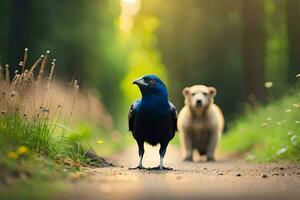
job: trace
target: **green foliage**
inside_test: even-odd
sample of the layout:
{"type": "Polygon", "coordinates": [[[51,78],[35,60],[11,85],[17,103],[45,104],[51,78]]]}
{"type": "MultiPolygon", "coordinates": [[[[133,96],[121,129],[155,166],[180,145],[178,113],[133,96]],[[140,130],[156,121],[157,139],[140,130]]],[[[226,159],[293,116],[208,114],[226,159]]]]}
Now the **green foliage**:
{"type": "Polygon", "coordinates": [[[248,153],[248,158],[251,160],[267,162],[265,161],[279,161],[283,160],[290,161],[300,161],[300,115],[299,98],[300,94],[298,89],[293,94],[271,103],[269,105],[260,107],[254,112],[250,111],[246,113],[244,117],[234,122],[229,131],[221,140],[221,149],[226,153],[235,153],[239,154],[248,153]]]}
{"type": "Polygon", "coordinates": [[[51,139],[51,132],[48,126],[48,121],[39,121],[35,123],[30,122],[16,114],[8,115],[0,117],[0,137],[8,144],[13,148],[19,146],[24,145],[36,152],[43,153],[49,153],[53,147],[51,139]]]}
{"type": "Polygon", "coordinates": [[[287,82],[288,50],[288,40],[286,19],[286,15],[284,14],[286,10],[286,4],[285,0],[274,1],[272,0],[266,0],[265,3],[266,20],[265,21],[266,25],[265,31],[266,29],[266,54],[265,59],[266,69],[265,67],[266,75],[266,80],[271,81],[276,81],[276,86],[273,90],[273,95],[279,96],[287,87],[287,82]]]}

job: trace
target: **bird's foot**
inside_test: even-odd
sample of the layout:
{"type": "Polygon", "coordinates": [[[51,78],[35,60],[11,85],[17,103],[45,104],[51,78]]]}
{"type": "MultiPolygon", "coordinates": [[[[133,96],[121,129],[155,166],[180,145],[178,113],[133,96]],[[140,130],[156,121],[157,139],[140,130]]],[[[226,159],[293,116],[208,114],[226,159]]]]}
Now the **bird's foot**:
{"type": "Polygon", "coordinates": [[[145,166],[139,165],[136,167],[129,168],[129,170],[136,170],[139,169],[137,170],[149,169],[144,167],[145,166]]]}
{"type": "Polygon", "coordinates": [[[173,170],[173,168],[162,166],[159,166],[155,167],[149,168],[149,170],[173,170]]]}

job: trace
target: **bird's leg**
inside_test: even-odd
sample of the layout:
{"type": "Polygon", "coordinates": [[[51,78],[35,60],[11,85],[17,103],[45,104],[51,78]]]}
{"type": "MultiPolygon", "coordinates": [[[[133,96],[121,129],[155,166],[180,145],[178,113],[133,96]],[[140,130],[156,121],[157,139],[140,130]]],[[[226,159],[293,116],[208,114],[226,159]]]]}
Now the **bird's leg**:
{"type": "Polygon", "coordinates": [[[143,167],[142,161],[143,159],[143,155],[139,155],[140,160],[139,161],[139,167],[143,167]]]}
{"type": "Polygon", "coordinates": [[[160,159],[160,165],[156,168],[154,169],[165,170],[172,170],[172,168],[166,167],[164,167],[163,162],[163,161],[166,151],[168,144],[161,144],[160,151],[159,149],[160,159]]]}
{"type": "Polygon", "coordinates": [[[139,156],[140,160],[139,161],[139,165],[137,167],[129,168],[130,170],[139,169],[145,169],[147,168],[143,167],[142,160],[143,162],[144,148],[144,142],[137,142],[139,151],[139,156]]]}

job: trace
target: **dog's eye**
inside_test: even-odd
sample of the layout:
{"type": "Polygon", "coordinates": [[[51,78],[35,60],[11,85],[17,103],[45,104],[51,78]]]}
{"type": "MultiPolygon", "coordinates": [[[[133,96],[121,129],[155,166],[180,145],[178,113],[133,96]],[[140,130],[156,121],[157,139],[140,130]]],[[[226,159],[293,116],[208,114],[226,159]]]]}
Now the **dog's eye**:
{"type": "Polygon", "coordinates": [[[152,78],[149,82],[152,84],[155,84],[156,81],[153,79],[152,78]]]}
{"type": "Polygon", "coordinates": [[[203,91],[203,95],[206,96],[207,96],[208,93],[204,92],[203,91]]]}
{"type": "Polygon", "coordinates": [[[193,96],[197,93],[191,93],[192,97],[193,96]]]}

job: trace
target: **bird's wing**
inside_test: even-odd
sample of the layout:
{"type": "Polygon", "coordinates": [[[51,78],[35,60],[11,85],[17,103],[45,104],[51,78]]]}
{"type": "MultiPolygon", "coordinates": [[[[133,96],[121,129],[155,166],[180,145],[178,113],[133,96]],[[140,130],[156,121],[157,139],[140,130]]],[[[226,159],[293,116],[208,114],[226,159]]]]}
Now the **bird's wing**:
{"type": "Polygon", "coordinates": [[[171,116],[172,116],[174,121],[173,126],[174,130],[178,131],[177,130],[177,123],[178,113],[175,106],[170,102],[169,101],[171,116]]]}
{"type": "Polygon", "coordinates": [[[140,100],[136,100],[131,106],[128,113],[128,119],[129,131],[132,131],[133,129],[133,123],[135,115],[137,104],[138,104],[140,100]]]}

